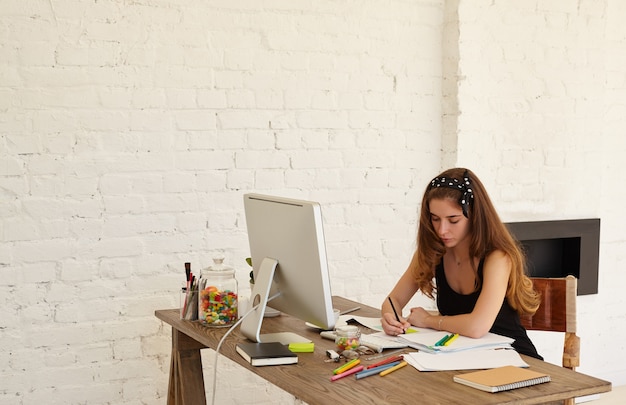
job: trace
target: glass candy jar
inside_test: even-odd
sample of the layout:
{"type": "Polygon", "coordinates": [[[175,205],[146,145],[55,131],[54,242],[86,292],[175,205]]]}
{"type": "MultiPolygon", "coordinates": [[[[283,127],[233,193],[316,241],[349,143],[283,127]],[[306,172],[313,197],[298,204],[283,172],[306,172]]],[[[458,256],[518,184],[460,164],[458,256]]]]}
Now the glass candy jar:
{"type": "Polygon", "coordinates": [[[212,266],[202,270],[199,283],[198,310],[198,320],[205,325],[215,327],[223,327],[230,326],[236,322],[238,318],[238,300],[237,283],[234,269],[223,264],[224,257],[215,257],[212,266]]]}
{"type": "Polygon", "coordinates": [[[360,331],[358,327],[353,325],[347,325],[335,328],[336,336],[335,341],[339,354],[345,350],[354,350],[360,346],[360,331]]]}

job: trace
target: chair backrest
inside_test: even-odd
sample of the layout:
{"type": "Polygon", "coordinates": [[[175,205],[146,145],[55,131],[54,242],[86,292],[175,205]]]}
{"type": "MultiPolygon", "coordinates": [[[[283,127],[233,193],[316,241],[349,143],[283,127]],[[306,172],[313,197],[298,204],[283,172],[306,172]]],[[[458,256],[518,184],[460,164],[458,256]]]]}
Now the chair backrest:
{"type": "Polygon", "coordinates": [[[521,317],[522,324],[528,330],[533,330],[565,332],[564,348],[562,366],[572,369],[580,365],[580,340],[576,333],[576,312],[577,280],[573,275],[561,278],[545,278],[531,277],[535,288],[541,296],[541,303],[535,315],[525,315],[521,317]]]}

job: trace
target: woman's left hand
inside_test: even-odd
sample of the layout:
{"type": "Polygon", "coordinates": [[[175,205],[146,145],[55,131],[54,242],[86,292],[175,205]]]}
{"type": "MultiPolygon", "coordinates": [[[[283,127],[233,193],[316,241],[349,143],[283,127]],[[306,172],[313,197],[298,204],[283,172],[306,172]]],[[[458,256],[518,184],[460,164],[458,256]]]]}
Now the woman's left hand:
{"type": "Polygon", "coordinates": [[[421,307],[415,307],[411,308],[409,317],[408,318],[409,322],[414,326],[427,328],[431,326],[427,324],[427,319],[433,316],[433,315],[421,307]]]}

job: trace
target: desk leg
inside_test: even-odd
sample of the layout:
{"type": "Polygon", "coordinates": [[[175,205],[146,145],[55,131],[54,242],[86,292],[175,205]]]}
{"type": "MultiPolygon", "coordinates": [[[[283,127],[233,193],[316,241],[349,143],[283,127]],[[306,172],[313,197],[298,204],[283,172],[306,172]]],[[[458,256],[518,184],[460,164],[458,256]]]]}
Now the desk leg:
{"type": "Polygon", "coordinates": [[[200,350],[207,347],[172,327],[172,347],[167,405],[187,405],[206,404],[206,399],[201,358],[200,350]]]}

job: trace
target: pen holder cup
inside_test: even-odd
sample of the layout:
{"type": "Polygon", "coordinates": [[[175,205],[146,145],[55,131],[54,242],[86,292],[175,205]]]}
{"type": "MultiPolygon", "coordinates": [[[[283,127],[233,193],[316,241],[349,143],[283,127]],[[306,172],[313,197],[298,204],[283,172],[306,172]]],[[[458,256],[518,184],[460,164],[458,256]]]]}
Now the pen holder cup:
{"type": "Polygon", "coordinates": [[[346,350],[354,350],[360,346],[360,337],[361,333],[358,327],[353,325],[347,325],[335,328],[336,336],[335,341],[337,348],[338,352],[340,353],[346,350]]]}
{"type": "Polygon", "coordinates": [[[184,286],[180,292],[180,319],[195,321],[198,319],[198,289],[188,291],[184,286]]]}

